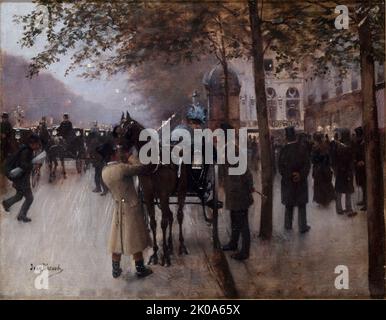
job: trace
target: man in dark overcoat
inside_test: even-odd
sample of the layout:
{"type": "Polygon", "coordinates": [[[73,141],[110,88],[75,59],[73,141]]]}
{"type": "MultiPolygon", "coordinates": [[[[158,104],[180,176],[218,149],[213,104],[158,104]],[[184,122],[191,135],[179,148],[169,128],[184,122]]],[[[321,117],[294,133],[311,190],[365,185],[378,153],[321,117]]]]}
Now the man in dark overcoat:
{"type": "Polygon", "coordinates": [[[34,155],[34,151],[38,150],[41,146],[39,136],[34,134],[29,137],[27,145],[22,145],[16,155],[15,167],[18,167],[22,169],[21,175],[13,180],[13,186],[16,191],[15,195],[7,199],[2,202],[3,208],[6,212],[10,212],[10,208],[16,203],[25,198],[25,200],[20,210],[18,215],[17,220],[27,223],[31,221],[31,219],[27,217],[27,213],[33,201],[33,196],[30,182],[30,178],[33,167],[32,161],[34,155]]]}
{"type": "Polygon", "coordinates": [[[248,168],[244,174],[240,175],[228,175],[228,169],[226,168],[224,184],[226,209],[230,211],[231,225],[231,237],[229,243],[223,247],[223,251],[237,251],[239,240],[241,235],[242,244],[240,251],[231,256],[233,259],[240,260],[244,260],[249,258],[250,246],[250,232],[248,214],[249,208],[253,203],[253,198],[252,194],[254,190],[252,174],[248,168]]]}
{"type": "Polygon", "coordinates": [[[342,129],[340,141],[336,144],[336,148],[334,165],[334,169],[336,178],[335,182],[336,200],[336,210],[338,214],[342,214],[347,213],[349,217],[356,215],[352,208],[351,196],[354,191],[353,181],[354,173],[354,156],[353,149],[351,143],[351,135],[349,129],[342,129]],[[343,209],[342,204],[342,197],[343,193],[345,196],[345,209],[343,209]]]}
{"type": "Polygon", "coordinates": [[[281,185],[281,192],[282,202],[285,206],[285,229],[290,230],[292,229],[293,214],[294,207],[298,207],[298,217],[299,231],[304,234],[310,230],[310,226],[307,225],[306,206],[308,202],[308,185],[307,180],[310,169],[310,162],[308,150],[303,144],[297,141],[294,127],[287,127],[285,130],[287,143],[283,147],[280,152],[279,159],[279,172],[282,176],[281,185]]]}
{"type": "Polygon", "coordinates": [[[67,144],[69,144],[74,137],[74,132],[73,125],[69,118],[69,116],[66,112],[63,116],[63,120],[58,128],[58,131],[59,135],[63,137],[67,144]]]}

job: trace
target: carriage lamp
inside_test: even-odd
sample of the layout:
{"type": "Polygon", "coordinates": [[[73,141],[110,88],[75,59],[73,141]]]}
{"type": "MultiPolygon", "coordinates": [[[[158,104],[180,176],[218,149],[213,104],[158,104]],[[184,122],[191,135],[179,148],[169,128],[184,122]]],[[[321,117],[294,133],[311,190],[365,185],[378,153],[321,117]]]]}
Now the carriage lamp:
{"type": "Polygon", "coordinates": [[[75,135],[78,137],[81,135],[80,131],[78,131],[80,130],[76,131],[75,135]]]}
{"type": "Polygon", "coordinates": [[[103,136],[104,136],[104,132],[101,132],[100,135],[103,136]]]}
{"type": "Polygon", "coordinates": [[[21,135],[19,130],[17,130],[15,134],[15,138],[16,140],[20,140],[21,139],[21,135]]]}
{"type": "Polygon", "coordinates": [[[55,128],[52,132],[53,136],[56,136],[58,132],[57,131],[55,128]]]}

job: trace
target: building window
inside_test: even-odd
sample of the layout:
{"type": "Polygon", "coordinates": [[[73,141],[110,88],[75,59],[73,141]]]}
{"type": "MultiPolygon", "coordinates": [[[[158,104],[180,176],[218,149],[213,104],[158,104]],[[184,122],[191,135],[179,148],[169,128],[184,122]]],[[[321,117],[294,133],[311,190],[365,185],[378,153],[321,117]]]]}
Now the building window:
{"type": "Polygon", "coordinates": [[[269,73],[273,72],[273,60],[271,59],[264,59],[264,68],[265,72],[269,73]]]}
{"type": "Polygon", "coordinates": [[[295,88],[292,87],[287,90],[286,95],[286,108],[287,120],[299,120],[300,118],[300,110],[299,112],[300,104],[300,96],[299,91],[295,88]]]}
{"type": "Polygon", "coordinates": [[[276,120],[277,118],[277,107],[278,105],[276,91],[272,88],[267,88],[267,104],[268,114],[269,120],[276,120]]]}

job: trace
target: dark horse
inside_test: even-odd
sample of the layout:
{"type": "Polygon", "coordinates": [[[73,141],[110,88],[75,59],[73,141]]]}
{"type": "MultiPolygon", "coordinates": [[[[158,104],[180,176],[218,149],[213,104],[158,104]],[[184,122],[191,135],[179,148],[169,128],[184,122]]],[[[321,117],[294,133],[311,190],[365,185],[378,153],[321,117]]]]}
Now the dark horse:
{"type": "MultiPolygon", "coordinates": [[[[173,224],[173,214],[169,206],[169,198],[176,194],[178,201],[178,205],[177,218],[179,226],[179,254],[188,254],[184,241],[182,226],[184,216],[183,211],[187,190],[187,174],[186,165],[182,164],[180,169],[177,165],[171,164],[158,164],[148,164],[148,173],[138,177],[143,191],[143,197],[149,216],[153,239],[153,255],[150,257],[149,264],[158,264],[158,248],[156,236],[157,232],[157,224],[155,216],[155,201],[159,198],[160,208],[162,213],[161,224],[163,239],[163,250],[161,258],[161,265],[171,266],[170,256],[173,252],[172,228],[173,224]]],[[[122,116],[120,127],[116,131],[116,135],[120,143],[126,151],[134,147],[139,151],[146,142],[139,141],[139,136],[144,127],[130,117],[129,113],[126,113],[126,117],[122,116]]]]}

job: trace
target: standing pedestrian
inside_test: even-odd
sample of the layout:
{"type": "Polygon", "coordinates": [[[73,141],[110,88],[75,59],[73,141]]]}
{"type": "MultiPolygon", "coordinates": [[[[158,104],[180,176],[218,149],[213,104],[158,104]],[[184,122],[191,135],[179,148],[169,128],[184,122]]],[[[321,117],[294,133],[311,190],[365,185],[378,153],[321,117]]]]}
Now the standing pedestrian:
{"type": "Polygon", "coordinates": [[[311,158],[313,166],[312,170],[312,174],[314,181],[314,195],[313,200],[317,203],[323,206],[328,206],[335,197],[334,187],[332,183],[332,171],[330,165],[329,145],[323,138],[323,133],[314,133],[314,144],[312,148],[311,158]]]}
{"type": "Polygon", "coordinates": [[[309,231],[311,227],[307,224],[306,205],[308,202],[308,185],[307,181],[310,169],[309,153],[306,147],[296,139],[295,127],[287,127],[285,131],[287,143],[281,149],[279,157],[279,172],[282,176],[281,185],[281,192],[282,202],[285,206],[285,229],[290,230],[292,229],[293,216],[294,207],[298,207],[298,220],[299,230],[301,233],[305,233],[309,231]]]}
{"type": "Polygon", "coordinates": [[[148,231],[140,202],[134,184],[133,176],[140,174],[144,167],[132,155],[127,163],[122,162],[121,157],[117,151],[109,145],[100,151],[107,158],[108,156],[111,160],[103,170],[102,177],[109,189],[115,202],[115,207],[113,215],[109,244],[109,250],[112,255],[112,274],[114,278],[120,277],[122,270],[120,266],[121,255],[132,255],[135,262],[137,276],[142,278],[151,274],[153,271],[144,265],[143,252],[151,243],[148,231]]]}
{"type": "Polygon", "coordinates": [[[241,250],[231,256],[234,260],[244,260],[249,258],[250,248],[250,235],[249,220],[248,216],[249,212],[249,208],[253,203],[252,191],[254,191],[252,174],[248,168],[243,175],[229,175],[228,170],[226,169],[224,185],[226,205],[226,209],[230,211],[231,225],[231,238],[228,244],[222,247],[224,251],[237,251],[240,237],[242,241],[241,250]]]}
{"type": "Polygon", "coordinates": [[[336,199],[336,210],[338,214],[342,214],[346,213],[350,217],[355,216],[357,213],[353,210],[352,205],[351,196],[354,191],[353,180],[354,160],[354,156],[351,144],[351,137],[349,129],[342,129],[340,141],[336,144],[335,159],[334,167],[336,179],[335,183],[336,199]],[[342,196],[345,195],[345,209],[343,209],[342,204],[342,196]]]}

